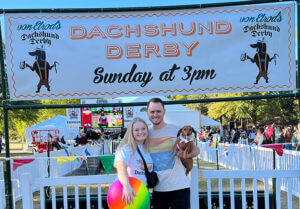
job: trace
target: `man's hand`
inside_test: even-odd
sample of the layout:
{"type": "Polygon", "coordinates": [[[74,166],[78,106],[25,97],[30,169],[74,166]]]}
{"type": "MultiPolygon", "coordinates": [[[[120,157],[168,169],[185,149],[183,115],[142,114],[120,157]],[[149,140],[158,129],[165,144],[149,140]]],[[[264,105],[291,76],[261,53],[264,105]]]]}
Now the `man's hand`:
{"type": "Polygon", "coordinates": [[[181,149],[177,143],[177,146],[178,150],[177,155],[180,159],[181,158],[183,157],[184,150],[181,149]]]}

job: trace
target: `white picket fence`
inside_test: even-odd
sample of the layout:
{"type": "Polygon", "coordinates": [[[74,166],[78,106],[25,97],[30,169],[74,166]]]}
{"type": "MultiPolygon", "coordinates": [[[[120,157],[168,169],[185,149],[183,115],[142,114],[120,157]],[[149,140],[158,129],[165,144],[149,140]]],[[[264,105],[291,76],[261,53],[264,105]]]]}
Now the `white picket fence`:
{"type": "MultiPolygon", "coordinates": [[[[209,147],[209,142],[201,142],[197,145],[200,149],[200,153],[199,158],[206,161],[217,163],[217,159],[216,150],[218,150],[219,159],[218,159],[219,165],[223,166],[229,169],[236,170],[273,170],[273,150],[268,148],[256,147],[247,145],[237,144],[230,144],[230,147],[223,147],[223,145],[228,146],[229,144],[225,144],[219,143],[218,148],[214,147],[209,147]],[[243,148],[239,151],[238,148],[243,148]]],[[[275,155],[275,170],[283,170],[300,169],[300,152],[298,151],[284,150],[283,156],[275,155]]],[[[292,181],[293,189],[292,191],[294,196],[300,197],[300,178],[293,178],[292,181]]],[[[283,179],[277,187],[280,187],[282,190],[287,191],[288,185],[288,181],[283,179]]]]}
{"type": "MultiPolygon", "coordinates": [[[[222,194],[222,179],[230,179],[231,187],[235,178],[242,178],[242,196],[245,192],[245,178],[253,179],[254,189],[254,198],[257,198],[256,189],[257,179],[265,181],[265,194],[269,194],[269,188],[268,186],[271,182],[271,178],[276,178],[277,184],[277,196],[281,188],[288,192],[288,198],[299,193],[299,182],[300,176],[299,157],[299,153],[291,151],[285,150],[283,157],[276,156],[276,170],[272,170],[272,161],[273,153],[271,149],[257,148],[243,149],[235,153],[229,153],[226,155],[225,151],[219,148],[219,164],[232,169],[234,171],[202,171],[202,178],[207,179],[208,185],[207,189],[208,195],[208,203],[211,203],[211,189],[211,178],[219,179],[219,202],[223,203],[222,194]]],[[[101,188],[98,184],[107,183],[111,184],[117,177],[113,175],[108,175],[62,177],[70,171],[75,170],[77,165],[66,165],[70,162],[59,165],[57,164],[56,160],[50,160],[50,165],[54,166],[55,170],[50,168],[51,177],[47,179],[47,162],[42,162],[49,159],[44,156],[29,164],[19,167],[16,171],[12,172],[12,178],[14,190],[14,201],[22,197],[23,204],[27,204],[25,208],[31,208],[32,204],[32,196],[34,191],[41,191],[43,187],[50,186],[55,194],[55,190],[53,190],[56,186],[63,186],[64,196],[64,204],[67,204],[66,197],[66,185],[74,185],[75,189],[78,193],[78,185],[86,184],[87,185],[94,184],[98,185],[98,197],[101,196],[101,188]],[[31,193],[27,192],[31,188],[31,193]]],[[[199,209],[198,182],[198,171],[194,166],[191,176],[191,209],[199,209]]],[[[200,151],[200,159],[206,160],[212,162],[216,162],[216,149],[212,147],[208,147],[208,144],[200,143],[199,145],[200,151]]],[[[0,181],[0,194],[2,198],[5,197],[4,192],[4,183],[0,181]]],[[[85,147],[78,147],[78,153],[79,155],[85,147]]],[[[63,156],[62,149],[56,156],[63,156]]],[[[268,195],[265,195],[265,201],[268,202],[268,195]]],[[[44,201],[43,192],[40,200],[44,201]]],[[[99,198],[98,206],[102,203],[99,198]]],[[[4,208],[3,205],[0,204],[0,209],[4,208]]],[[[73,154],[76,155],[76,151],[72,150],[73,154]]],[[[3,167],[0,163],[0,172],[3,167]]],[[[242,197],[244,207],[244,201],[245,197],[242,197]]],[[[87,188],[87,193],[89,193],[88,185],[87,188]]],[[[90,201],[90,196],[86,198],[90,201]]],[[[42,207],[45,202],[41,202],[42,207]]],[[[76,161],[70,163],[76,164],[76,161]]],[[[96,155],[97,151],[92,154],[96,155]]],[[[277,205],[279,200],[277,199],[277,205]]]]}
{"type": "MultiPolygon", "coordinates": [[[[98,199],[98,208],[102,208],[102,197],[101,184],[112,184],[117,178],[117,174],[111,174],[109,175],[101,175],[79,176],[62,177],[48,178],[42,178],[38,180],[38,184],[40,189],[40,203],[41,209],[45,209],[45,204],[44,187],[51,187],[52,199],[52,209],[56,209],[56,187],[61,186],[63,187],[63,202],[64,208],[69,208],[68,204],[68,200],[67,185],[73,185],[75,189],[75,208],[79,209],[79,192],[78,185],[82,185],[86,187],[86,193],[85,191],[86,201],[86,208],[89,209],[91,208],[91,204],[90,185],[97,185],[98,191],[97,195],[98,199]]],[[[29,173],[27,173],[22,175],[23,201],[23,208],[29,209],[33,209],[33,195],[32,186],[33,184],[32,179],[32,175],[29,173]]],[[[190,201],[191,205],[191,209],[199,209],[198,190],[198,186],[193,186],[191,189],[191,197],[190,201]]],[[[197,166],[194,166],[191,172],[191,185],[198,185],[198,171],[197,166]]]]}
{"type": "MultiPolygon", "coordinates": [[[[264,199],[266,209],[270,209],[269,189],[268,178],[275,178],[279,185],[283,178],[289,182],[288,186],[287,195],[288,209],[293,209],[292,192],[292,178],[300,178],[300,170],[255,170],[245,170],[241,171],[237,170],[232,171],[230,170],[207,170],[202,172],[202,178],[207,179],[207,200],[209,209],[213,208],[212,206],[211,183],[211,179],[218,179],[219,204],[219,208],[223,209],[223,184],[222,186],[223,179],[230,179],[230,205],[231,209],[237,208],[235,206],[234,192],[235,190],[234,179],[241,179],[242,208],[246,209],[246,186],[245,179],[253,179],[253,193],[254,209],[261,208],[258,204],[257,185],[257,179],[264,179],[265,184],[264,199]]],[[[73,185],[75,189],[75,208],[79,209],[79,197],[80,195],[78,185],[84,185],[86,188],[85,196],[86,200],[86,208],[91,209],[91,202],[90,185],[97,185],[98,191],[97,196],[98,208],[102,208],[102,197],[101,184],[110,184],[114,182],[117,177],[115,173],[110,175],[81,176],[71,177],[43,178],[39,180],[40,192],[40,205],[42,209],[45,209],[45,204],[44,187],[51,187],[52,199],[52,209],[56,209],[56,187],[61,186],[63,187],[63,208],[69,208],[67,196],[68,198],[67,187],[69,185],[73,185]]],[[[22,178],[23,198],[23,208],[33,209],[32,184],[31,174],[24,174],[22,178]]],[[[196,166],[194,166],[191,175],[191,197],[190,201],[191,205],[191,209],[199,209],[198,176],[198,170],[196,166]]],[[[281,197],[280,188],[277,186],[276,201],[276,208],[281,209],[281,197]]]]}
{"type": "MultiPolygon", "coordinates": [[[[287,206],[284,206],[284,208],[293,209],[293,203],[292,199],[293,189],[292,180],[295,178],[300,178],[300,169],[297,170],[233,170],[208,170],[202,171],[202,178],[207,179],[207,194],[208,208],[211,209],[212,207],[211,183],[211,179],[218,179],[219,193],[219,209],[223,209],[223,185],[222,183],[224,179],[230,179],[230,209],[236,209],[235,205],[234,192],[235,191],[234,184],[234,179],[241,179],[242,206],[243,209],[246,209],[246,183],[245,179],[252,179],[253,185],[253,201],[254,209],[257,209],[263,207],[260,205],[258,205],[257,184],[257,179],[264,179],[264,197],[265,209],[270,209],[269,188],[269,179],[275,178],[278,186],[284,180],[288,181],[287,196],[287,206]]],[[[281,209],[281,196],[280,187],[276,187],[276,208],[281,209]]]]}
{"type": "MultiPolygon", "coordinates": [[[[81,166],[81,162],[78,160],[63,163],[63,164],[59,165],[54,157],[58,157],[67,156],[65,150],[58,150],[50,152],[50,158],[47,157],[47,153],[36,153],[30,156],[22,157],[22,159],[27,159],[34,158],[35,160],[28,164],[23,165],[19,167],[13,172],[13,162],[11,159],[11,177],[13,182],[14,180],[13,187],[13,196],[14,202],[18,201],[18,200],[22,199],[22,188],[20,183],[23,173],[30,173],[32,177],[33,181],[32,187],[33,191],[38,191],[39,187],[36,180],[48,177],[48,162],[50,166],[50,177],[59,177],[67,175],[81,166]]],[[[0,161],[0,190],[1,198],[4,197],[0,205],[0,209],[5,208],[5,195],[3,173],[3,165],[0,161]]],[[[67,150],[72,153],[74,156],[78,156],[83,153],[87,146],[80,146],[76,147],[71,147],[67,150]]],[[[101,147],[93,146],[90,154],[95,156],[99,156],[102,151],[101,147]]]]}

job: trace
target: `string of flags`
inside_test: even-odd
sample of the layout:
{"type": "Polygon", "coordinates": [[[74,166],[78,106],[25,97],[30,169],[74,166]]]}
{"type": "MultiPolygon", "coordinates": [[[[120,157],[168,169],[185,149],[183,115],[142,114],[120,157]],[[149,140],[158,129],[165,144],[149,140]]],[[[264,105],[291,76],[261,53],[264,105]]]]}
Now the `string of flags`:
{"type": "Polygon", "coordinates": [[[252,146],[259,147],[272,149],[280,156],[284,155],[283,154],[283,152],[284,144],[266,144],[258,146],[257,146],[253,143],[248,145],[245,145],[242,147],[231,146],[230,144],[221,144],[221,146],[219,146],[219,142],[215,141],[208,141],[204,143],[208,144],[209,145],[207,146],[212,148],[215,147],[219,147],[214,149],[216,149],[220,151],[224,151],[224,152],[227,157],[229,153],[235,153],[235,154],[244,149],[249,148],[250,152],[252,146]]]}
{"type": "MultiPolygon", "coordinates": [[[[82,163],[84,160],[87,164],[87,157],[98,157],[102,164],[106,173],[109,174],[112,168],[113,168],[114,156],[92,156],[91,154],[92,148],[90,144],[87,144],[84,151],[83,150],[83,154],[78,155],[74,155],[72,152],[67,149],[64,149],[66,156],[58,157],[49,157],[57,160],[58,165],[60,165],[67,162],[71,162],[77,160],[82,163]]],[[[37,158],[28,158],[24,159],[12,159],[13,161],[13,171],[14,171],[19,167],[33,162],[37,158]]],[[[94,144],[99,147],[103,147],[105,142],[103,141],[105,140],[99,140],[94,144]]],[[[46,157],[44,157],[48,159],[50,158],[46,157]]]]}

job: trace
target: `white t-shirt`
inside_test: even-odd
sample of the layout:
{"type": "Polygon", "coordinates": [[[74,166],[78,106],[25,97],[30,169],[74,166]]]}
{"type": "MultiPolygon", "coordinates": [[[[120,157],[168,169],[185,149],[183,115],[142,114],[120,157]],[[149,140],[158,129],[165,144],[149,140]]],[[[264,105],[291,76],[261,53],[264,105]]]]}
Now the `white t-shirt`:
{"type": "Polygon", "coordinates": [[[263,140],[263,135],[260,135],[258,138],[258,142],[257,146],[260,146],[262,144],[263,140]]]}
{"type": "MultiPolygon", "coordinates": [[[[123,145],[121,148],[116,151],[115,156],[114,166],[117,167],[117,162],[123,162],[128,166],[127,168],[128,176],[130,177],[134,177],[140,180],[147,186],[146,176],[145,175],[144,164],[142,159],[137,151],[135,155],[132,153],[132,149],[127,145],[123,145]]],[[[139,149],[145,160],[149,171],[150,173],[153,169],[153,165],[152,160],[150,156],[150,153],[145,153],[144,149],[142,145],[138,145],[139,149]]]]}
{"type": "Polygon", "coordinates": [[[165,127],[159,130],[154,130],[153,127],[149,127],[150,148],[150,152],[154,167],[153,166],[154,171],[158,173],[159,182],[157,186],[153,190],[162,192],[167,191],[173,191],[190,187],[190,182],[189,178],[185,174],[185,169],[179,157],[173,155],[174,149],[174,145],[176,141],[178,132],[181,127],[176,125],[171,124],[167,124],[165,127]]]}

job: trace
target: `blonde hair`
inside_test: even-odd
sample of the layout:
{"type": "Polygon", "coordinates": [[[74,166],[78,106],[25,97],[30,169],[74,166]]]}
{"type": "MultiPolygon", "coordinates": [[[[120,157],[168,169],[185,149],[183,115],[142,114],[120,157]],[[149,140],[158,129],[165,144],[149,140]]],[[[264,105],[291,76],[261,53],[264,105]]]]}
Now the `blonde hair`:
{"type": "MultiPolygon", "coordinates": [[[[128,127],[124,137],[121,142],[119,146],[118,147],[118,151],[122,146],[126,145],[130,147],[132,151],[133,155],[135,155],[137,150],[137,145],[133,136],[133,125],[138,122],[140,122],[144,123],[147,129],[149,135],[149,131],[148,126],[144,120],[138,117],[135,117],[131,122],[128,127]]],[[[144,142],[143,146],[145,153],[148,153],[149,151],[149,138],[148,135],[144,142]]]]}

